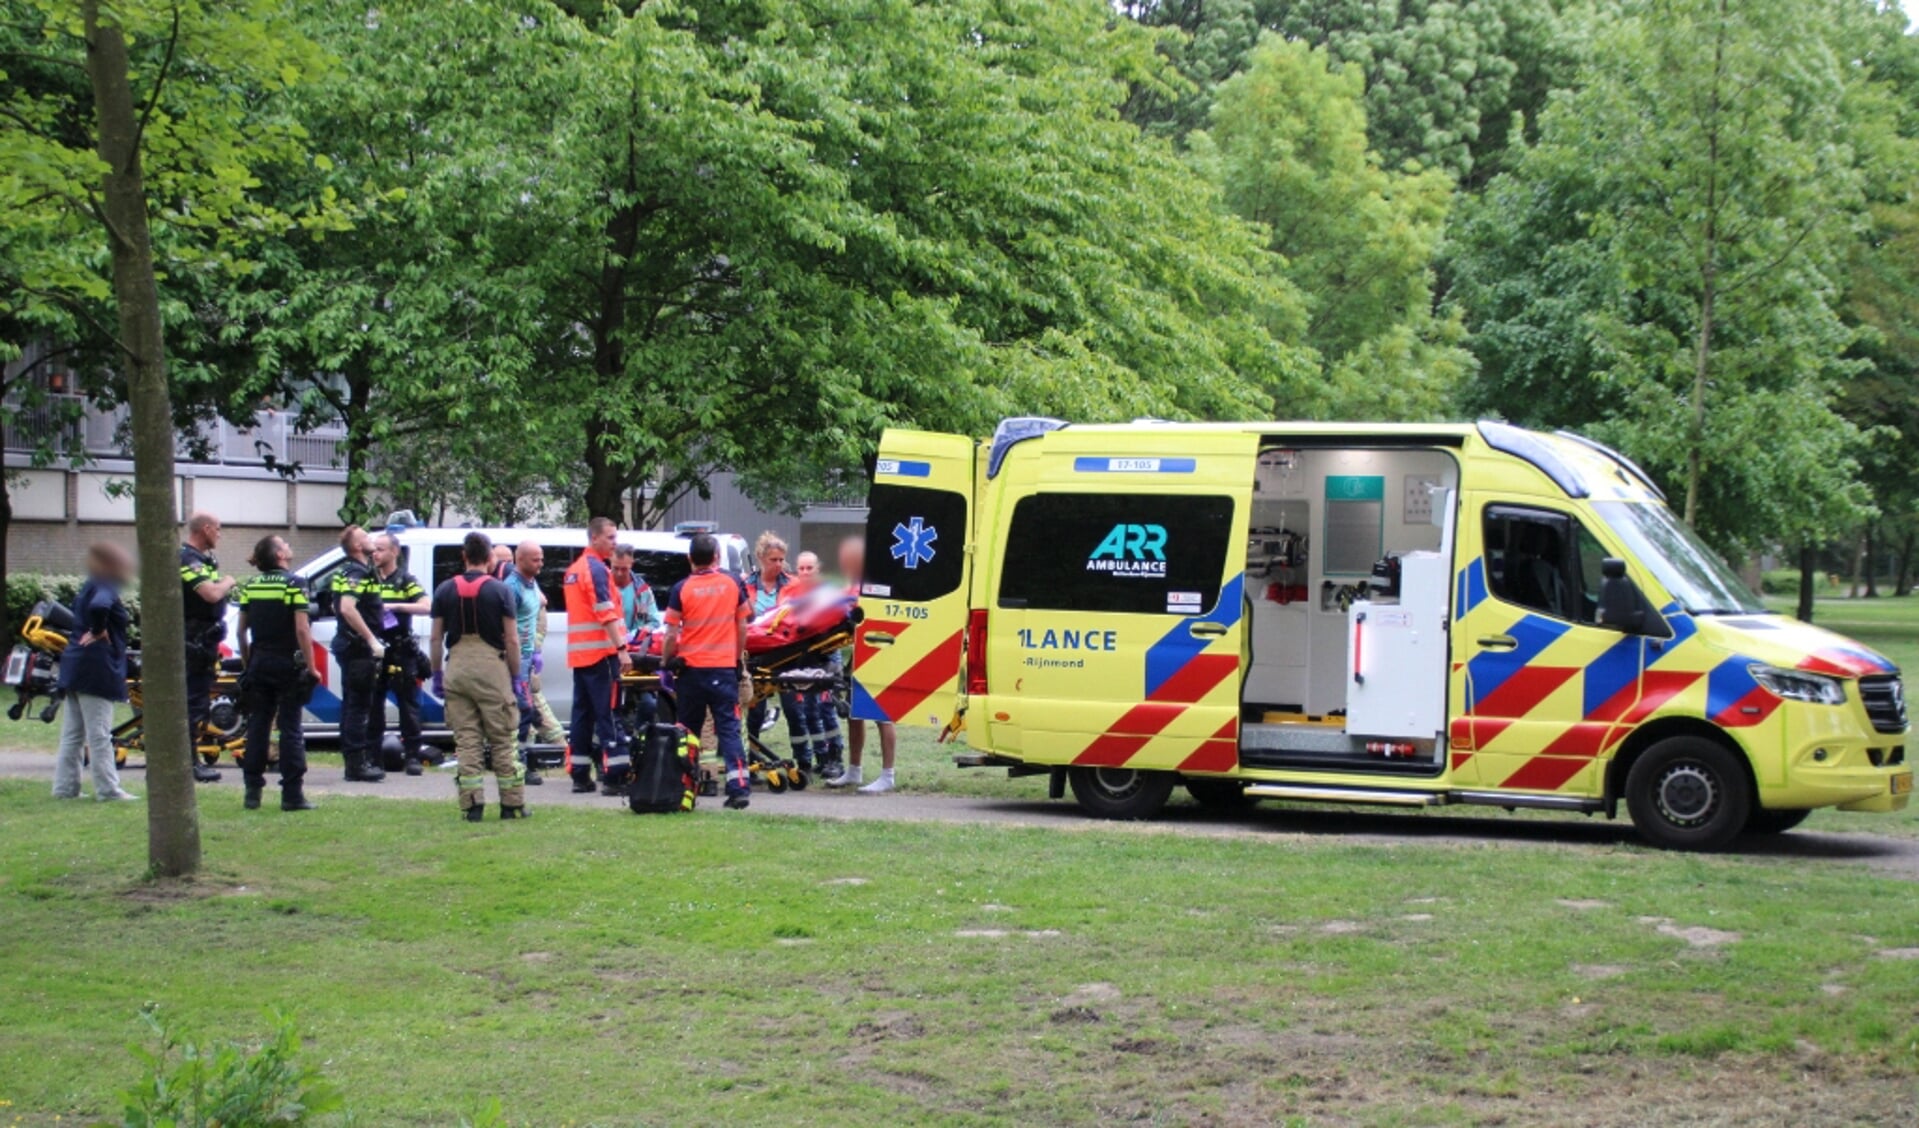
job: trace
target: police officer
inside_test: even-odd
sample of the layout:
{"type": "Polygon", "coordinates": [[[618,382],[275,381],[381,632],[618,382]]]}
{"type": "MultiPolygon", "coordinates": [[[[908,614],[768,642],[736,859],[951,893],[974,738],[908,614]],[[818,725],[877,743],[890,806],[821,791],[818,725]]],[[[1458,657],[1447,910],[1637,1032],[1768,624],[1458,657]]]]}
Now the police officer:
{"type": "Polygon", "coordinates": [[[426,755],[422,744],[419,692],[421,653],[412,629],[412,616],[431,612],[427,593],[414,576],[400,568],[401,547],[397,537],[384,531],[373,538],[371,582],[381,599],[381,619],[375,630],[386,650],[378,664],[373,708],[368,713],[367,746],[377,759],[383,746],[386,724],[385,700],[390,693],[396,705],[406,775],[422,775],[422,757],[426,755]]]}
{"type": "Polygon", "coordinates": [[[688,556],[694,572],[673,587],[665,613],[664,664],[673,671],[678,721],[690,732],[699,733],[709,712],[726,769],[726,808],[745,809],[749,804],[750,784],[741,732],[740,681],[746,658],[746,638],[750,600],[743,581],[718,567],[718,542],[712,534],[700,533],[691,538],[688,556]]]}
{"type": "Polygon", "coordinates": [[[341,533],[340,544],[348,559],[332,575],[331,590],[339,623],[330,649],[342,671],[340,743],[347,782],[378,783],[385,778],[376,746],[368,742],[373,710],[384,711],[384,699],[378,695],[379,665],[385,658],[385,646],[373,626],[382,620],[381,598],[369,561],[371,539],[362,527],[352,524],[341,533]]]}
{"type": "Polygon", "coordinates": [[[219,647],[225,636],[225,611],[236,579],[221,576],[213,554],[222,533],[221,520],[208,512],[194,512],[187,520],[187,539],[180,549],[180,565],[184,594],[184,640],[189,730],[193,777],[198,782],[217,782],[222,774],[200,760],[199,745],[211,712],[211,698],[220,660],[219,647]]]}
{"type": "Polygon", "coordinates": [[[620,674],[632,666],[619,601],[611,585],[610,562],[616,541],[616,527],[610,519],[595,516],[588,525],[589,548],[566,570],[562,584],[567,620],[567,656],[573,679],[573,698],[566,765],[576,793],[592,792],[596,744],[601,758],[602,794],[620,795],[631,766],[626,738],[616,718],[620,674]]]}
{"type": "Polygon", "coordinates": [[[261,573],[239,587],[235,600],[239,610],[238,640],[245,671],[242,677],[242,702],[247,714],[246,746],[242,766],[245,787],[244,808],[252,810],[261,806],[271,729],[277,724],[280,737],[281,810],[300,811],[315,809],[302,793],[306,762],[302,724],[304,708],[312,687],[307,657],[311,652],[307,593],[301,582],[287,572],[292,555],[286,540],[270,535],[257,543],[250,561],[261,573]]]}
{"type": "Polygon", "coordinates": [[[502,820],[526,817],[523,779],[515,742],[518,714],[514,686],[522,674],[514,602],[505,585],[490,575],[493,548],[485,534],[469,532],[462,543],[463,574],[438,586],[431,602],[432,634],[430,647],[435,693],[445,700],[448,719],[455,735],[458,770],[456,785],[460,808],[468,821],[483,821],[485,774],[489,761],[496,777],[502,820]]]}

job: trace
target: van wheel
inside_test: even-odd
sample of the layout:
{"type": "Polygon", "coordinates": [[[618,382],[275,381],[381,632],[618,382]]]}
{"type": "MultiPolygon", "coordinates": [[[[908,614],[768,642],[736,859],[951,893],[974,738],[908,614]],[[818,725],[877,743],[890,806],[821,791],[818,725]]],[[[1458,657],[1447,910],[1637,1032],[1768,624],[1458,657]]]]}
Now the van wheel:
{"type": "Polygon", "coordinates": [[[1749,815],[1744,828],[1745,833],[1755,835],[1780,834],[1791,830],[1804,822],[1812,811],[1803,809],[1789,810],[1770,810],[1754,808],[1749,815]]]}
{"type": "Polygon", "coordinates": [[[1643,837],[1657,847],[1679,850],[1717,850],[1727,845],[1746,827],[1752,807],[1750,788],[1742,765],[1732,752],[1710,739],[1678,735],[1651,746],[1633,765],[1627,779],[1626,796],[1632,821],[1643,837]]]}
{"type": "Polygon", "coordinates": [[[1189,778],[1184,781],[1185,789],[1201,807],[1217,810],[1237,810],[1251,807],[1258,800],[1247,795],[1244,782],[1230,780],[1189,778]]]}
{"type": "Polygon", "coordinates": [[[1069,779],[1075,799],[1084,811],[1096,817],[1127,820],[1150,818],[1159,812],[1169,798],[1178,778],[1175,773],[1117,768],[1071,767],[1069,771],[1069,779]]]}

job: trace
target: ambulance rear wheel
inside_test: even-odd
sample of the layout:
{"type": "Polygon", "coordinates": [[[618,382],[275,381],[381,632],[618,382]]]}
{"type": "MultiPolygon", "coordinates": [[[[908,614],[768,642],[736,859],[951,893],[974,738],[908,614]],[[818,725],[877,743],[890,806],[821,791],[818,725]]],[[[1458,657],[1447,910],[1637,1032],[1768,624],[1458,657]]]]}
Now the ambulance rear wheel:
{"type": "Polygon", "coordinates": [[[1238,781],[1213,779],[1189,779],[1184,784],[1188,792],[1201,807],[1216,810],[1236,810],[1250,807],[1258,800],[1246,794],[1245,784],[1238,781]]]}
{"type": "Polygon", "coordinates": [[[1725,847],[1746,827],[1752,807],[1751,789],[1743,766],[1729,749],[1702,737],[1678,736],[1655,743],[1633,764],[1626,783],[1626,797],[1633,824],[1650,843],[1661,848],[1681,850],[1716,850],[1725,847]]]}
{"type": "Polygon", "coordinates": [[[1069,780],[1075,799],[1084,811],[1096,817],[1125,820],[1145,819],[1156,815],[1166,803],[1179,779],[1175,773],[1118,768],[1072,767],[1069,771],[1069,780]]]}
{"type": "Polygon", "coordinates": [[[1767,835],[1784,833],[1800,825],[1810,814],[1811,810],[1770,810],[1755,808],[1748,817],[1744,829],[1745,834],[1758,835],[1767,835]]]}

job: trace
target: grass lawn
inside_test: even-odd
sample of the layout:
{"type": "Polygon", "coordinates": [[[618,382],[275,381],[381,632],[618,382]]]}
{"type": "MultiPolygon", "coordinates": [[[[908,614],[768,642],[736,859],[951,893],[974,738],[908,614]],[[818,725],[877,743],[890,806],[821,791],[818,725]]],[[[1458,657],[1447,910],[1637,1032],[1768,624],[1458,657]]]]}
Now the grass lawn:
{"type": "Polygon", "coordinates": [[[186,888],[143,883],[144,810],[51,801],[36,784],[0,781],[0,1103],[0,1123],[66,1124],[104,1115],[137,1069],[123,1050],[147,1001],[199,1033],[251,1039],[268,1031],[262,1007],[287,1007],[361,1125],[452,1125],[497,1095],[512,1124],[1277,1122],[1390,1124],[1911,1123],[1919,1103],[1919,902],[1914,885],[1834,863],[1664,855],[1629,847],[1363,845],[1319,838],[1194,838],[1086,824],[1067,830],[834,822],[701,813],[648,819],[603,810],[545,809],[529,824],[467,826],[436,804],[334,798],[310,817],[203,808],[207,874],[186,888]]]}

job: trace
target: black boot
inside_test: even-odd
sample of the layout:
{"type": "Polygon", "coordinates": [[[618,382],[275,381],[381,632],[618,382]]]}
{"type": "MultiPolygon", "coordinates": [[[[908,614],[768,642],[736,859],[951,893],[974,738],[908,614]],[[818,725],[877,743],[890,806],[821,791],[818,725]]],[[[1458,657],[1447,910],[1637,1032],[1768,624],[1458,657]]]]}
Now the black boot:
{"type": "Polygon", "coordinates": [[[541,786],[544,782],[543,775],[535,768],[530,767],[525,770],[524,777],[524,784],[530,786],[541,786]]]}
{"type": "Polygon", "coordinates": [[[576,772],[572,774],[572,792],[578,794],[590,794],[597,790],[592,778],[590,771],[586,772],[576,772]]]}
{"type": "Polygon", "coordinates": [[[419,776],[423,774],[423,769],[421,761],[417,758],[409,757],[405,762],[404,770],[406,775],[411,776],[419,776]]]}
{"type": "Polygon", "coordinates": [[[530,818],[530,812],[524,806],[506,806],[501,807],[500,817],[502,821],[508,820],[530,818]]]}
{"type": "Polygon", "coordinates": [[[349,782],[377,783],[384,780],[386,773],[376,764],[358,755],[346,757],[345,779],[349,782]]]}
{"type": "Polygon", "coordinates": [[[483,821],[485,808],[484,804],[477,804],[465,809],[464,814],[466,821],[478,823],[483,821]]]}
{"type": "Polygon", "coordinates": [[[315,810],[316,806],[305,797],[302,789],[298,784],[284,787],[281,807],[282,811],[290,812],[315,810]]]}
{"type": "Polygon", "coordinates": [[[196,754],[194,759],[192,771],[194,780],[199,783],[218,782],[222,777],[222,773],[211,766],[204,763],[196,754]]]}
{"type": "Polygon", "coordinates": [[[247,785],[243,803],[244,809],[251,810],[257,810],[261,806],[263,787],[247,785]]]}

